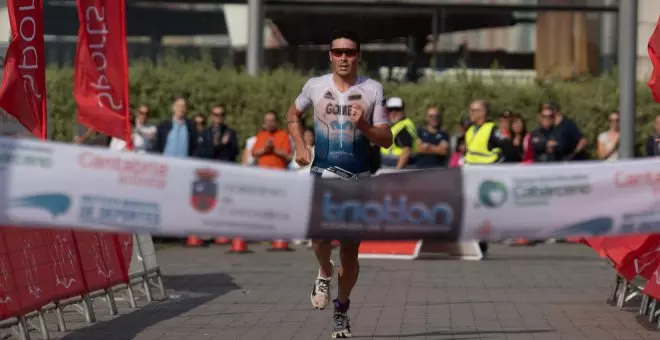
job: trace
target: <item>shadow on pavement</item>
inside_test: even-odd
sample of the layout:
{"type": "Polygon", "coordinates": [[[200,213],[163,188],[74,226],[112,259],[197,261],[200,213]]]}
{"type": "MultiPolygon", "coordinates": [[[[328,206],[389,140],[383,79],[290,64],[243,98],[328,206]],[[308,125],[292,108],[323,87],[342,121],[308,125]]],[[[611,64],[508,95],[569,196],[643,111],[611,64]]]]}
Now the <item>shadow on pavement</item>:
{"type": "Polygon", "coordinates": [[[113,339],[132,339],[147,328],[163,321],[182,315],[223,295],[240,288],[229,275],[218,273],[208,274],[164,276],[164,284],[168,291],[172,292],[170,296],[180,295],[180,297],[152,303],[131,313],[122,315],[107,321],[101,321],[70,333],[60,339],[65,340],[98,339],[109,336],[113,339]]]}
{"type": "Polygon", "coordinates": [[[537,330],[498,330],[468,331],[436,331],[424,332],[409,334],[387,335],[378,335],[377,338],[398,338],[440,336],[444,335],[447,336],[472,336],[470,335],[479,336],[480,339],[484,336],[493,335],[506,335],[511,334],[530,335],[540,333],[548,333],[555,332],[555,330],[543,329],[539,329],[537,330]]]}

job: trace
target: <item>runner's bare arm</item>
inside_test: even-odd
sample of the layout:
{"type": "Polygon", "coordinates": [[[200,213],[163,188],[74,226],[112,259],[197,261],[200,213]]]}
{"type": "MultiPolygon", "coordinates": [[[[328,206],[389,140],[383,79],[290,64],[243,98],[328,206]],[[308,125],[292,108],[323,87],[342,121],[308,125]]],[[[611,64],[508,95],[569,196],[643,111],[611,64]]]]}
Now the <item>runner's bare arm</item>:
{"type": "Polygon", "coordinates": [[[393,144],[393,137],[389,123],[389,116],[383,105],[383,92],[382,85],[378,84],[375,95],[375,103],[372,116],[372,123],[362,120],[360,122],[357,126],[367,138],[373,143],[381,147],[388,148],[393,144]]]}
{"type": "Polygon", "coordinates": [[[301,120],[304,113],[297,108],[295,103],[289,109],[287,112],[287,124],[289,132],[293,138],[294,142],[295,149],[304,145],[303,134],[303,126],[301,120]]]}
{"type": "Polygon", "coordinates": [[[358,127],[362,132],[368,140],[369,139],[372,143],[384,148],[389,148],[393,142],[393,138],[389,124],[383,124],[373,125],[363,120],[362,120],[358,127]]]}
{"type": "Polygon", "coordinates": [[[311,106],[313,102],[311,96],[311,80],[309,80],[302,88],[300,93],[293,104],[287,112],[287,124],[289,132],[293,138],[294,142],[294,147],[296,150],[305,146],[303,135],[303,125],[301,121],[305,111],[311,106]]]}

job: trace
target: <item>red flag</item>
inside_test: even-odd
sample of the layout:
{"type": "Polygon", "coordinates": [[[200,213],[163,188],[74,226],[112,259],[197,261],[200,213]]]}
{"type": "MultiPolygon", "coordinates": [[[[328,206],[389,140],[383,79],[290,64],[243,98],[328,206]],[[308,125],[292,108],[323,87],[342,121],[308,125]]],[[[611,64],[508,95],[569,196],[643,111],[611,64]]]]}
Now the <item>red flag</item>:
{"type": "Polygon", "coordinates": [[[47,115],[45,75],[44,35],[42,0],[8,0],[7,4],[12,34],[12,39],[6,53],[4,69],[4,77],[0,91],[0,106],[37,137],[43,139],[47,138],[47,115]]]}
{"type": "Polygon", "coordinates": [[[656,102],[660,102],[660,18],[651,36],[647,46],[649,56],[653,66],[653,72],[647,84],[651,91],[656,102]]]}
{"type": "Polygon", "coordinates": [[[77,0],[79,23],[79,28],[74,80],[74,94],[78,108],[78,121],[85,126],[110,136],[124,140],[131,146],[131,131],[129,109],[128,86],[128,67],[125,22],[125,0],[77,0]]]}

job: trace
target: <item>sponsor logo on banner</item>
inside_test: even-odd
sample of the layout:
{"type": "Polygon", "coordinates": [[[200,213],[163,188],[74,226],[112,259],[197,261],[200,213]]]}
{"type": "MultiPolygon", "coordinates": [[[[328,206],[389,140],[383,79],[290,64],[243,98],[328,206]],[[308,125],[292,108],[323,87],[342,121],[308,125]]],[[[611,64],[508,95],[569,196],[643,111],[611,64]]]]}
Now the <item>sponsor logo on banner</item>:
{"type": "Polygon", "coordinates": [[[359,181],[327,180],[315,179],[314,196],[310,225],[310,237],[330,238],[335,237],[349,237],[379,239],[414,239],[428,237],[439,239],[455,240],[460,233],[463,212],[462,187],[462,175],[459,169],[445,169],[441,171],[419,171],[397,174],[395,180],[388,176],[376,177],[359,181]]]}
{"type": "Polygon", "coordinates": [[[251,230],[276,230],[272,222],[289,222],[291,218],[288,212],[259,205],[252,200],[256,198],[274,198],[281,197],[285,199],[287,189],[275,187],[269,187],[262,184],[238,183],[234,181],[224,181],[220,178],[221,174],[217,171],[212,169],[196,169],[195,178],[192,182],[192,187],[190,199],[191,207],[196,211],[204,214],[209,217],[202,220],[205,225],[227,228],[245,228],[251,230]]]}
{"type": "Polygon", "coordinates": [[[660,171],[644,170],[638,171],[617,171],[614,175],[613,180],[615,187],[622,189],[642,188],[646,187],[650,188],[653,193],[660,194],[660,171]]]}
{"type": "Polygon", "coordinates": [[[476,231],[476,235],[482,239],[497,240],[512,238],[525,237],[533,238],[538,236],[540,238],[556,237],[558,238],[570,236],[595,236],[607,234],[612,231],[614,223],[611,217],[598,217],[580,221],[574,224],[551,231],[539,228],[507,228],[496,226],[489,220],[485,220],[476,231]]]}
{"type": "Polygon", "coordinates": [[[155,202],[149,202],[94,195],[85,195],[81,197],[79,216],[79,222],[87,224],[114,226],[143,227],[150,228],[154,228],[159,226],[161,217],[159,204],[155,202]]]}
{"type": "Polygon", "coordinates": [[[553,176],[531,177],[513,177],[511,185],[507,185],[504,181],[494,180],[483,180],[479,186],[477,195],[478,199],[477,206],[492,209],[498,208],[511,201],[515,206],[541,206],[549,204],[553,200],[569,197],[582,196],[590,194],[592,189],[589,179],[587,175],[575,175],[573,176],[553,176]]]}
{"type": "Polygon", "coordinates": [[[44,169],[51,168],[53,164],[52,153],[52,149],[46,147],[21,145],[17,144],[0,144],[0,171],[12,166],[27,167],[42,168],[44,169]]]}
{"type": "Polygon", "coordinates": [[[192,184],[191,205],[196,211],[204,213],[210,212],[216,207],[218,191],[218,184],[214,181],[218,175],[216,171],[208,169],[200,169],[196,171],[197,179],[192,184]]]}
{"type": "Polygon", "coordinates": [[[32,209],[38,209],[49,213],[54,218],[64,214],[71,208],[71,199],[69,195],[58,193],[42,193],[40,194],[34,194],[26,195],[10,199],[8,203],[8,208],[11,209],[27,208],[32,209]]]}
{"type": "Polygon", "coordinates": [[[331,191],[326,191],[323,196],[322,207],[322,215],[324,223],[333,224],[340,224],[349,228],[357,226],[359,228],[364,225],[412,225],[416,226],[435,225],[448,226],[454,221],[454,212],[450,205],[445,202],[436,202],[429,205],[422,202],[409,201],[407,195],[401,194],[394,197],[389,194],[385,194],[382,200],[369,200],[365,201],[352,199],[339,201],[333,199],[331,191]]]}
{"type": "Polygon", "coordinates": [[[634,233],[655,233],[660,232],[660,210],[649,210],[651,211],[632,212],[623,214],[621,218],[621,232],[629,234],[634,233]]]}
{"type": "Polygon", "coordinates": [[[161,189],[165,187],[168,173],[168,165],[162,162],[140,158],[96,153],[88,151],[84,151],[78,157],[78,163],[80,167],[93,171],[116,173],[118,184],[128,186],[151,188],[161,189]]]}

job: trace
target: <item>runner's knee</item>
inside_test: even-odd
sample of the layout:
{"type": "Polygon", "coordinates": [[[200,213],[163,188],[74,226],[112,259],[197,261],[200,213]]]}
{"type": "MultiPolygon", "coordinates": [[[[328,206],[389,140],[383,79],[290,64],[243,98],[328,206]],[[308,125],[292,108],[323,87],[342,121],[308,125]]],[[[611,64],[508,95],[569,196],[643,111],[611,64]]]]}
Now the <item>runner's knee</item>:
{"type": "Polygon", "coordinates": [[[340,248],[340,254],[339,254],[342,265],[342,267],[351,266],[356,266],[358,262],[358,255],[359,243],[353,242],[342,242],[340,248]]]}

